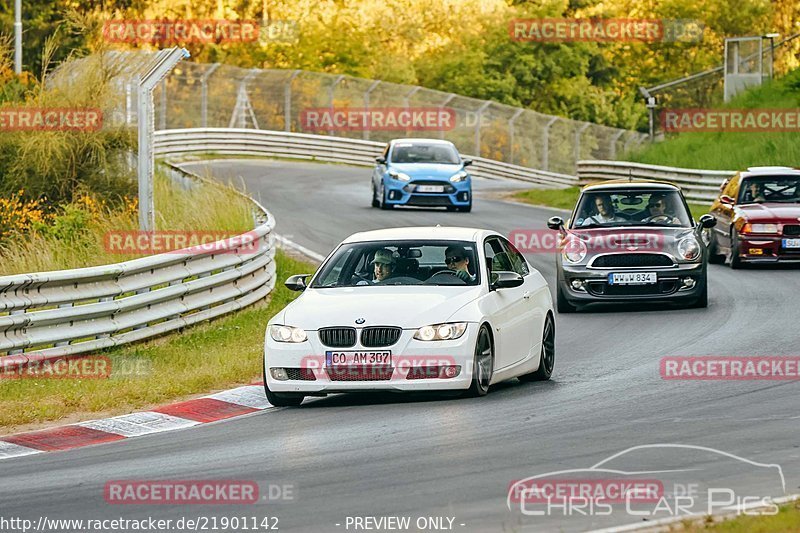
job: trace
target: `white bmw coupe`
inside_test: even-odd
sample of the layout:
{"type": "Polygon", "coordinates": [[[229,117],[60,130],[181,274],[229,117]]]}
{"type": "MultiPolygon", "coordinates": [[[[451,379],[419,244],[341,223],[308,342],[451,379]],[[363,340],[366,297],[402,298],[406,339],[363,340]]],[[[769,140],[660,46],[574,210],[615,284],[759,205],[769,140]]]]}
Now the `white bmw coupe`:
{"type": "Polygon", "coordinates": [[[306,396],[323,396],[329,393],[369,391],[431,391],[462,390],[475,397],[485,395],[492,384],[515,377],[523,381],[548,380],[552,373],[555,356],[555,327],[552,299],[547,283],[506,238],[490,230],[438,226],[398,228],[357,233],[344,240],[324,261],[316,274],[291,275],[285,286],[303,293],[269,321],[265,337],[264,384],[268,401],[275,406],[298,406],[306,396]]]}

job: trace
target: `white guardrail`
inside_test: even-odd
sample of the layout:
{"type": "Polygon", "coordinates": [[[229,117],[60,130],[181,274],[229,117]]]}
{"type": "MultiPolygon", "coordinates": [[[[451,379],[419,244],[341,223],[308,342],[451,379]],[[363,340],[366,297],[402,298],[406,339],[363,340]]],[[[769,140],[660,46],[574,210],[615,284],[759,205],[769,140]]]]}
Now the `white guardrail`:
{"type": "MultiPolygon", "coordinates": [[[[217,128],[195,128],[191,129],[160,130],[155,132],[155,157],[175,156],[196,153],[206,153],[287,158],[350,164],[362,166],[375,166],[375,158],[382,153],[386,143],[340,137],[251,129],[217,128]]],[[[492,179],[515,179],[543,185],[553,188],[562,188],[579,185],[577,177],[534,169],[467,155],[474,162],[469,172],[477,177],[492,179]]]]}
{"type": "Polygon", "coordinates": [[[585,160],[577,162],[577,172],[580,183],[585,184],[602,180],[627,179],[631,177],[635,179],[645,179],[667,181],[679,186],[688,200],[704,202],[711,202],[718,196],[720,185],[736,171],[720,171],[687,169],[620,161],[607,161],[585,160]]]}
{"type": "Polygon", "coordinates": [[[11,369],[42,361],[90,352],[153,337],[241,309],[266,297],[275,284],[275,219],[260,204],[249,198],[257,209],[256,228],[247,233],[203,247],[166,253],[115,264],[77,269],[0,277],[0,367],[11,369]]]}

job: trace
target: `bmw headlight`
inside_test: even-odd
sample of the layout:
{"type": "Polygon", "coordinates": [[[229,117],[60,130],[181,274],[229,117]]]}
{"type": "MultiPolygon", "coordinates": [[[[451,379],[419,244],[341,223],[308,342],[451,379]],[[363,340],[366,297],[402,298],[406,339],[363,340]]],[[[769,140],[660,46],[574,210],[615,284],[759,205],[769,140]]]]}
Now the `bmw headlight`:
{"type": "Polygon", "coordinates": [[[681,257],[686,260],[691,261],[697,260],[701,254],[701,249],[697,240],[693,237],[681,239],[678,244],[678,251],[681,257]]]}
{"type": "Polygon", "coordinates": [[[451,182],[462,182],[466,180],[468,176],[468,174],[466,171],[462,170],[449,178],[450,183],[451,182]]]}
{"type": "Polygon", "coordinates": [[[742,233],[747,233],[772,234],[778,234],[778,224],[767,224],[761,223],[749,224],[749,223],[744,226],[742,233]]]}
{"type": "Polygon", "coordinates": [[[410,181],[411,177],[404,173],[398,172],[394,170],[389,170],[388,175],[394,179],[402,181],[410,181]]]}
{"type": "Polygon", "coordinates": [[[584,242],[579,239],[572,238],[565,243],[562,252],[564,259],[570,263],[577,263],[583,260],[586,256],[588,250],[584,242]]]}
{"type": "Polygon", "coordinates": [[[307,337],[306,333],[303,329],[291,326],[281,325],[271,325],[269,328],[271,338],[277,342],[298,343],[306,341],[307,337]]]}
{"type": "Polygon", "coordinates": [[[458,323],[448,323],[429,325],[418,329],[414,336],[414,339],[423,341],[452,340],[461,337],[467,329],[467,323],[463,322],[458,323]]]}

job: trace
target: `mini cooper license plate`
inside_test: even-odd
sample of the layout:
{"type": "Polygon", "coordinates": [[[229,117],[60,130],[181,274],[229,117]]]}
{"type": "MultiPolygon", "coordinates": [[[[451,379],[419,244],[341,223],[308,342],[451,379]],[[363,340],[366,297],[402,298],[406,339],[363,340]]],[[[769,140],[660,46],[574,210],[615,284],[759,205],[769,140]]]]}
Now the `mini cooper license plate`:
{"type": "Polygon", "coordinates": [[[657,283],[657,273],[653,272],[626,272],[624,273],[610,273],[608,276],[608,283],[612,285],[645,285],[657,283]]]}
{"type": "Polygon", "coordinates": [[[783,248],[800,248],[800,238],[789,238],[787,239],[783,239],[783,248]]]}
{"type": "Polygon", "coordinates": [[[416,187],[415,192],[432,193],[440,193],[444,192],[444,186],[440,185],[420,185],[416,187]]]}
{"type": "Polygon", "coordinates": [[[326,366],[374,365],[387,366],[391,366],[391,351],[387,350],[379,351],[326,351],[326,366]]]}

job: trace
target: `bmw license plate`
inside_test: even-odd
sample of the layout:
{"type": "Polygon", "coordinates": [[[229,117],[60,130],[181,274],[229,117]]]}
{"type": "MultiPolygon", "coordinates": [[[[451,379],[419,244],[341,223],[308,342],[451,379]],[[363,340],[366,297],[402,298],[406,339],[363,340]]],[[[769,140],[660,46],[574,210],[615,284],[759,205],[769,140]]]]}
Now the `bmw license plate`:
{"type": "Polygon", "coordinates": [[[608,283],[612,285],[645,285],[657,283],[657,273],[653,272],[625,272],[623,273],[612,273],[608,274],[608,283]]]}
{"type": "Polygon", "coordinates": [[[374,365],[387,366],[391,366],[391,351],[387,350],[379,351],[326,351],[326,366],[374,365]]]}
{"type": "Polygon", "coordinates": [[[791,238],[787,239],[782,239],[783,248],[800,248],[800,238],[791,238]]]}
{"type": "Polygon", "coordinates": [[[420,185],[416,187],[415,192],[432,193],[440,193],[444,192],[444,185],[420,185]]]}

